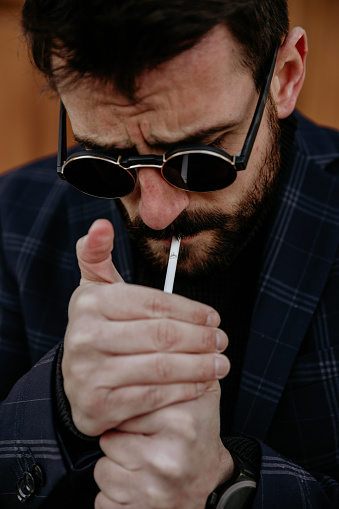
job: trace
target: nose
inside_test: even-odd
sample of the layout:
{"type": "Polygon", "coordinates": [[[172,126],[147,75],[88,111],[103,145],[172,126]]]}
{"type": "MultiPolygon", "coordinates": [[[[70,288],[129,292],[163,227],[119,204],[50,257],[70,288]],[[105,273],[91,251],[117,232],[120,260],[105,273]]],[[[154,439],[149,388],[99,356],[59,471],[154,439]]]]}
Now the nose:
{"type": "Polygon", "coordinates": [[[172,223],[181,212],[187,208],[189,201],[188,194],[184,191],[173,187],[164,180],[159,170],[152,168],[141,168],[138,172],[138,181],[140,193],[139,208],[139,212],[142,219],[150,228],[157,230],[163,229],[172,223]]]}

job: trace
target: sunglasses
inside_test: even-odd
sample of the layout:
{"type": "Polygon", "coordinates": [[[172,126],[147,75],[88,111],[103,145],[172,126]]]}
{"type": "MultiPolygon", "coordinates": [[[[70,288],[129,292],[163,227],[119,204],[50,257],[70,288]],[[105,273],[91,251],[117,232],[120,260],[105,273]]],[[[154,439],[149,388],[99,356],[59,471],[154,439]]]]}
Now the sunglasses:
{"type": "Polygon", "coordinates": [[[66,109],[61,101],[60,105],[59,136],[57,163],[57,171],[59,176],[81,192],[95,197],[111,199],[127,196],[134,190],[137,178],[137,169],[148,167],[159,169],[163,178],[172,186],[182,190],[196,192],[210,192],[223,189],[235,182],[237,171],[245,170],[257,135],[265,107],[275,66],[278,46],[274,52],[269,69],[264,81],[253,118],[242,149],[238,154],[232,156],[220,149],[210,146],[202,145],[188,146],[181,145],[162,155],[135,155],[127,157],[108,155],[92,150],[82,150],[73,153],[67,158],[66,109]]]}

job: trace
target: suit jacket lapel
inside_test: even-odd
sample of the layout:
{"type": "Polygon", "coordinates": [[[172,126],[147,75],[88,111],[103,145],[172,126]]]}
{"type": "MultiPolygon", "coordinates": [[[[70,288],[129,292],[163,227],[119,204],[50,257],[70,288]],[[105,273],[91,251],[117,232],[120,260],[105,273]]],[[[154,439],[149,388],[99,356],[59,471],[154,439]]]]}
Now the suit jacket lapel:
{"type": "Polygon", "coordinates": [[[327,278],[337,249],[339,236],[338,183],[328,172],[319,170],[309,156],[299,154],[294,161],[294,166],[287,181],[283,186],[279,199],[280,205],[265,249],[264,262],[259,281],[259,288],[253,315],[247,351],[244,364],[234,425],[236,433],[244,433],[264,439],[285,386],[286,382],[302,341],[307,331],[327,278]]]}

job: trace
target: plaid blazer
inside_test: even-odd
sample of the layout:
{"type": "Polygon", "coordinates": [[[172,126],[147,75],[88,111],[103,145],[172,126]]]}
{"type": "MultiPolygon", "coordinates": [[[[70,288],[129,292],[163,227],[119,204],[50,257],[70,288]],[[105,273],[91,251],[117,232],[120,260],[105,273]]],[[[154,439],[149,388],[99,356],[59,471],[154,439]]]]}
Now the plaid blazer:
{"type": "MultiPolygon", "coordinates": [[[[281,509],[292,508],[339,509],[339,133],[316,126],[298,115],[298,128],[293,149],[293,160],[279,193],[277,210],[265,248],[235,416],[234,435],[254,436],[262,446],[262,467],[253,509],[281,509]]],[[[59,435],[55,425],[53,401],[53,377],[56,353],[66,327],[68,300],[78,284],[80,275],[75,255],[75,241],[86,232],[95,218],[103,217],[113,221],[116,235],[113,259],[124,280],[133,281],[132,258],[127,235],[113,201],[90,198],[76,191],[56,176],[54,157],[10,173],[0,180],[1,236],[0,267],[0,389],[2,402],[0,408],[0,508],[22,507],[17,498],[29,498],[29,507],[92,507],[95,490],[92,473],[99,451],[85,447],[79,456],[59,435]]]]}

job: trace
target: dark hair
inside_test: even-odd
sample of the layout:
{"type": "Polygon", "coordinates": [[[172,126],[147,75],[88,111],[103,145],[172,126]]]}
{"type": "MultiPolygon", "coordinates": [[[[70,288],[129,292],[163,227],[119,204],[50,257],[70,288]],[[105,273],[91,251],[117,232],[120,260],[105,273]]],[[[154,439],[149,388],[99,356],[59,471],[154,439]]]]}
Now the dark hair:
{"type": "Polygon", "coordinates": [[[261,86],[273,48],[280,43],[289,28],[287,0],[26,0],[22,14],[22,23],[33,61],[36,67],[45,74],[52,88],[59,82],[73,83],[80,77],[88,77],[106,81],[112,80],[120,92],[132,97],[136,79],[144,70],[151,69],[193,46],[216,25],[225,24],[240,44],[244,64],[252,70],[257,88],[261,86]],[[53,55],[60,56],[65,64],[56,73],[51,64],[53,55]]]}

